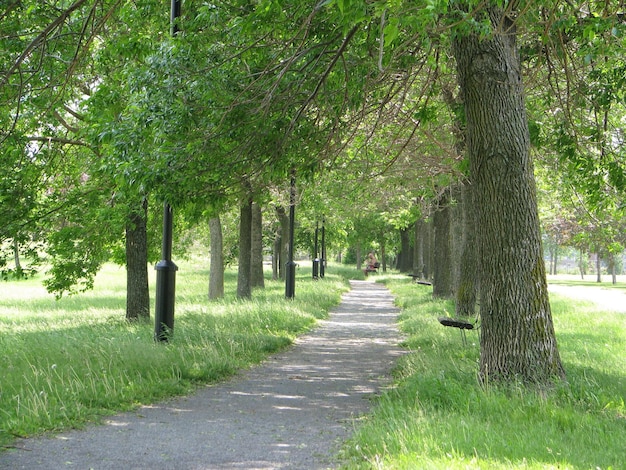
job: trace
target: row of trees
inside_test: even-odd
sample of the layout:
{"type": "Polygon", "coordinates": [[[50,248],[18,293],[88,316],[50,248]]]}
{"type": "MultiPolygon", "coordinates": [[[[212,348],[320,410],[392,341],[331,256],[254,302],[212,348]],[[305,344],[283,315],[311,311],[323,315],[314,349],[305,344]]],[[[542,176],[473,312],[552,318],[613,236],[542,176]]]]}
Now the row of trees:
{"type": "MultiPolygon", "coordinates": [[[[167,200],[175,209],[178,235],[182,227],[209,224],[212,248],[210,294],[219,296],[224,259],[222,220],[234,210],[238,213],[239,297],[249,297],[258,280],[260,226],[271,227],[275,260],[285,260],[290,180],[295,174],[303,244],[310,244],[314,223],[326,217],[329,245],[364,247],[374,239],[382,255],[394,245],[392,234],[400,233],[400,260],[406,264],[412,226],[419,231],[431,213],[435,223],[434,253],[445,256],[446,209],[452,201],[464,201],[461,261],[457,293],[466,313],[479,301],[482,324],[480,377],[544,383],[563,375],[551,319],[542,254],[532,152],[545,178],[539,194],[557,214],[584,214],[602,237],[593,242],[616,252],[621,246],[619,220],[626,180],[621,142],[624,111],[623,12],[609,2],[534,1],[442,2],[235,0],[226,5],[197,0],[186,0],[176,26],[180,33],[171,38],[168,8],[159,0],[10,0],[0,15],[0,139],[3,177],[0,192],[4,223],[0,231],[3,263],[18,253],[31,260],[44,253],[50,266],[46,286],[57,294],[90,287],[96,272],[105,260],[125,262],[129,273],[127,317],[148,316],[147,265],[156,258],[161,202],[167,200]]],[[[410,265],[421,272],[427,247],[416,236],[410,265]]],[[[448,272],[433,262],[436,295],[448,272]]],[[[276,263],[275,275],[280,278],[282,262],[276,263]]]]}

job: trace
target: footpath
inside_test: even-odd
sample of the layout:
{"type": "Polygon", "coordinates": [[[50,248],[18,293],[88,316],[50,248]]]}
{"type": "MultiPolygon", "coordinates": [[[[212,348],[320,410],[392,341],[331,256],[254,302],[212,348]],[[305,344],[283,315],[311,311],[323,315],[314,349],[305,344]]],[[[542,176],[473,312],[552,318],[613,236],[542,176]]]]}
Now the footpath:
{"type": "Polygon", "coordinates": [[[16,448],[0,453],[0,469],[56,470],[61,469],[149,469],[153,470],[258,469],[324,469],[337,467],[339,463],[336,457],[341,445],[352,434],[357,419],[370,410],[372,398],[390,383],[390,372],[396,360],[404,352],[399,346],[400,336],[395,324],[398,311],[388,290],[383,286],[370,281],[351,281],[352,289],[343,296],[341,304],[332,311],[329,318],[308,334],[298,339],[294,346],[228,381],[201,389],[191,396],[175,399],[111,417],[103,424],[46,437],[18,440],[16,448]]]}

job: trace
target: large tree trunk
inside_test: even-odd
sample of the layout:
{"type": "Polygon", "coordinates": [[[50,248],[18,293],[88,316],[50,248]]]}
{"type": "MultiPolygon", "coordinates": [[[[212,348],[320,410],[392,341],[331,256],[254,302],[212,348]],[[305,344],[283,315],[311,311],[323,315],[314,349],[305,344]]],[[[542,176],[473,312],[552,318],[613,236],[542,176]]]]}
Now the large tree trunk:
{"type": "Polygon", "coordinates": [[[452,275],[452,290],[453,296],[456,296],[460,281],[460,270],[464,236],[463,235],[463,211],[461,198],[462,184],[455,184],[451,189],[450,195],[451,199],[449,203],[450,207],[450,259],[452,275]]]}
{"type": "Polygon", "coordinates": [[[433,285],[433,296],[437,298],[451,298],[453,294],[452,285],[451,250],[450,233],[450,193],[448,189],[439,197],[438,206],[435,211],[433,217],[434,233],[434,262],[433,285]]]}
{"type": "Polygon", "coordinates": [[[400,252],[398,256],[398,265],[397,267],[400,272],[410,272],[412,268],[412,259],[413,257],[411,247],[411,234],[409,228],[405,228],[400,230],[400,239],[401,245],[400,252]]]}
{"type": "Polygon", "coordinates": [[[148,277],[148,266],[147,219],[147,200],[144,200],[140,210],[129,215],[129,221],[126,227],[126,259],[127,281],[126,310],[126,319],[130,320],[147,319],[150,317],[150,303],[148,277]]]}
{"type": "Polygon", "coordinates": [[[224,267],[223,244],[223,237],[221,223],[219,216],[209,218],[210,244],[210,262],[209,285],[208,295],[209,299],[215,299],[224,297],[224,267]]]}
{"type": "Polygon", "coordinates": [[[456,315],[461,317],[466,316],[473,316],[475,312],[478,284],[478,255],[476,247],[473,192],[473,187],[470,183],[466,181],[461,188],[461,199],[462,221],[463,226],[462,247],[460,265],[459,282],[456,294],[456,315]]]}
{"type": "Polygon", "coordinates": [[[250,198],[246,198],[241,202],[240,213],[238,270],[237,291],[237,297],[242,298],[251,298],[251,235],[252,213],[252,202],[250,198]]]}
{"type": "Polygon", "coordinates": [[[251,286],[264,288],[263,250],[262,229],[262,213],[261,208],[258,204],[254,203],[252,204],[251,225],[251,286]]]}
{"type": "Polygon", "coordinates": [[[487,38],[471,33],[459,33],[454,40],[454,53],[457,63],[458,77],[464,100],[467,125],[467,143],[472,181],[475,185],[477,234],[482,266],[480,291],[481,333],[480,375],[483,380],[518,380],[547,385],[553,378],[564,376],[556,341],[548,296],[545,268],[543,260],[533,170],[530,158],[530,142],[524,100],[519,57],[517,51],[515,25],[497,6],[481,10],[489,17],[495,33],[487,38]]]}

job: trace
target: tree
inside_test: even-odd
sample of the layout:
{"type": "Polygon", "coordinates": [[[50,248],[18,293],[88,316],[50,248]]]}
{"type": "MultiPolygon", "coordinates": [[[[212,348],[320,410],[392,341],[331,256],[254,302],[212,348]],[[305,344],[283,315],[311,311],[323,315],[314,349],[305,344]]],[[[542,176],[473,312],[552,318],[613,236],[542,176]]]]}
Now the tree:
{"type": "Polygon", "coordinates": [[[461,188],[461,199],[462,221],[463,226],[462,233],[462,248],[460,264],[460,274],[459,283],[456,295],[455,311],[457,316],[473,316],[476,312],[476,307],[478,284],[478,278],[479,272],[477,264],[479,259],[475,236],[476,226],[474,217],[475,209],[473,194],[473,186],[469,181],[465,181],[461,188]]]}
{"type": "Polygon", "coordinates": [[[209,218],[210,242],[210,274],[208,295],[209,299],[215,299],[224,297],[224,268],[223,241],[221,221],[218,214],[209,218]]]}
{"type": "Polygon", "coordinates": [[[251,287],[264,287],[263,249],[263,223],[261,206],[257,203],[252,203],[251,231],[251,287]]]}
{"type": "Polygon", "coordinates": [[[433,211],[434,241],[434,253],[433,296],[439,298],[450,298],[453,294],[451,235],[451,213],[450,200],[451,196],[449,188],[445,188],[436,202],[437,206],[433,211]]]}
{"type": "Polygon", "coordinates": [[[239,237],[239,256],[237,284],[237,297],[242,298],[250,298],[252,294],[251,275],[252,217],[252,200],[250,196],[246,194],[243,198],[240,204],[239,237]]]}
{"type": "Polygon", "coordinates": [[[150,305],[147,264],[148,258],[147,219],[148,213],[148,202],[146,198],[142,205],[142,211],[131,214],[129,222],[126,228],[126,257],[127,279],[126,314],[128,320],[146,319],[150,317],[150,305]]]}
{"type": "Polygon", "coordinates": [[[511,12],[490,4],[475,14],[474,19],[481,24],[491,26],[487,38],[472,30],[458,31],[453,43],[453,48],[467,121],[467,148],[475,191],[477,236],[482,263],[480,282],[481,324],[481,343],[480,374],[482,380],[521,380],[542,385],[565,374],[559,356],[552,320],[543,260],[532,163],[530,159],[530,140],[523,93],[520,61],[516,41],[516,26],[511,12]]]}

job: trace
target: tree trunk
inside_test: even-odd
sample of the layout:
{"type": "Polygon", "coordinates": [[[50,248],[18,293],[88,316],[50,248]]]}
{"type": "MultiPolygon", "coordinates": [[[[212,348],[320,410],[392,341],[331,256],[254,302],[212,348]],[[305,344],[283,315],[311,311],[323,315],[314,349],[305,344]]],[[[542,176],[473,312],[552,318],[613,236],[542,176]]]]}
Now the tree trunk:
{"type": "Polygon", "coordinates": [[[290,221],[285,209],[281,206],[277,206],[275,210],[280,226],[280,236],[281,242],[279,260],[279,278],[283,281],[285,278],[285,274],[286,264],[288,261],[289,239],[290,221]]]}
{"type": "Polygon", "coordinates": [[[596,255],[596,280],[597,284],[602,282],[601,263],[601,259],[600,252],[601,251],[597,250],[596,255]]]}
{"type": "Polygon", "coordinates": [[[237,297],[242,298],[251,298],[251,236],[252,214],[252,200],[247,197],[242,202],[240,208],[239,243],[238,272],[237,287],[237,297]]]}
{"type": "Polygon", "coordinates": [[[420,216],[416,221],[414,225],[414,252],[413,261],[413,275],[419,278],[423,278],[424,264],[424,255],[423,230],[423,220],[420,216]]]}
{"type": "Polygon", "coordinates": [[[410,272],[412,268],[412,257],[410,239],[410,231],[408,228],[400,229],[400,238],[401,244],[400,253],[398,257],[398,270],[401,272],[410,272]]]}
{"type": "Polygon", "coordinates": [[[521,66],[517,50],[515,25],[498,7],[487,7],[484,11],[489,16],[494,32],[488,37],[472,33],[459,33],[454,40],[454,52],[465,109],[471,178],[475,186],[477,235],[482,264],[480,291],[481,335],[480,375],[483,380],[522,381],[548,385],[554,377],[564,377],[553,327],[542,250],[533,171],[530,155],[530,143],[521,76],[521,66]]]}
{"type": "Polygon", "coordinates": [[[140,210],[130,214],[128,223],[126,227],[126,260],[127,282],[126,307],[126,320],[150,319],[150,304],[148,274],[148,254],[147,231],[147,211],[148,207],[147,200],[144,199],[140,210]]]}
{"type": "Polygon", "coordinates": [[[582,281],[583,280],[584,280],[585,271],[584,264],[584,257],[583,259],[584,253],[582,247],[579,251],[580,255],[579,264],[579,269],[582,281]]]}
{"type": "Polygon", "coordinates": [[[432,218],[430,215],[423,225],[423,230],[424,258],[424,279],[431,280],[433,271],[432,267],[433,263],[433,241],[432,218]]]}
{"type": "Polygon", "coordinates": [[[223,244],[223,237],[221,223],[219,216],[209,218],[210,244],[210,262],[209,285],[208,295],[209,299],[215,299],[224,297],[224,267],[223,244]]]}
{"type": "Polygon", "coordinates": [[[261,208],[258,204],[254,203],[252,204],[251,227],[251,287],[265,287],[264,282],[263,255],[262,224],[262,212],[261,208]]]}
{"type": "Polygon", "coordinates": [[[558,239],[555,243],[554,250],[554,265],[553,274],[556,275],[558,274],[559,251],[558,239]]]}
{"type": "Polygon", "coordinates": [[[475,316],[478,285],[478,267],[477,262],[479,258],[476,247],[475,226],[473,192],[473,187],[470,182],[466,181],[461,188],[461,201],[463,230],[459,285],[456,294],[456,315],[462,317],[475,316]]]}
{"type": "Polygon", "coordinates": [[[449,298],[453,296],[452,286],[451,250],[450,235],[450,191],[446,189],[439,199],[437,208],[433,216],[434,234],[434,257],[433,296],[437,298],[449,298]]]}
{"type": "Polygon", "coordinates": [[[15,239],[14,237],[13,242],[14,258],[15,270],[17,277],[21,277],[22,270],[21,261],[20,263],[19,243],[16,237],[15,239]]]}
{"type": "Polygon", "coordinates": [[[612,284],[615,285],[617,281],[616,274],[616,268],[615,257],[613,253],[609,253],[608,258],[608,268],[610,275],[611,273],[612,280],[612,284]]]}
{"type": "Polygon", "coordinates": [[[462,204],[461,200],[462,184],[458,183],[453,186],[450,193],[451,199],[449,204],[450,206],[450,257],[452,281],[452,293],[454,297],[458,291],[460,280],[460,269],[461,265],[460,261],[462,256],[464,235],[463,217],[464,217],[462,204]]]}
{"type": "Polygon", "coordinates": [[[281,242],[280,227],[278,227],[274,235],[273,245],[272,250],[272,280],[278,280],[279,278],[280,254],[281,242]]]}

